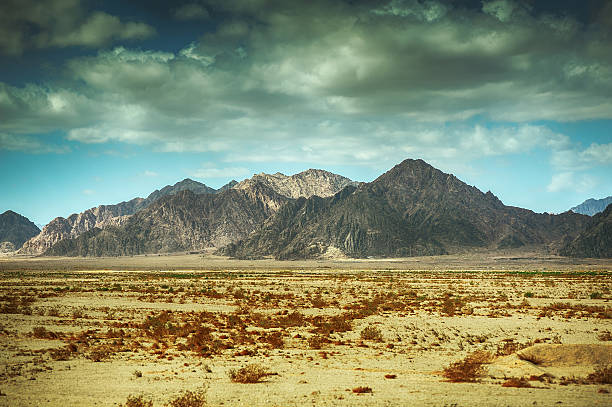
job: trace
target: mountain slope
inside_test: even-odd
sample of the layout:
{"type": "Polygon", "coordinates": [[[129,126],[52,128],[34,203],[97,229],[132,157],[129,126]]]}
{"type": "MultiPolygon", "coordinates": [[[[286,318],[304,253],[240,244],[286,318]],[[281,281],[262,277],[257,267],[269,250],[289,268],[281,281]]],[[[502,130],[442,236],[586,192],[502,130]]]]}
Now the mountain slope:
{"type": "Polygon", "coordinates": [[[40,229],[35,224],[25,217],[15,212],[8,210],[0,215],[0,244],[3,248],[2,251],[12,251],[20,248],[26,241],[40,232],[40,229]]]}
{"type": "Polygon", "coordinates": [[[600,199],[588,199],[582,203],[570,209],[573,212],[582,214],[592,216],[605,210],[607,206],[612,203],[612,196],[608,196],[608,197],[600,199]]]}
{"type": "Polygon", "coordinates": [[[332,197],[301,199],[289,204],[265,222],[261,228],[244,241],[230,245],[221,252],[235,257],[252,257],[272,255],[280,259],[291,259],[316,257],[337,249],[350,257],[383,256],[401,256],[439,254],[479,247],[494,248],[518,247],[529,244],[553,244],[568,234],[574,236],[588,220],[586,216],[570,213],[560,215],[538,214],[528,210],[506,206],[490,192],[484,193],[462,182],[452,175],[443,173],[421,160],[406,160],[372,182],[355,187],[350,186],[332,197]]]}
{"type": "Polygon", "coordinates": [[[251,187],[240,190],[229,189],[217,194],[195,194],[189,190],[161,198],[142,211],[136,213],[120,226],[113,226],[102,229],[96,228],[76,238],[62,240],[46,251],[44,255],[87,256],[109,256],[175,252],[223,246],[245,237],[274,212],[289,200],[262,183],[253,183],[251,187]]]}
{"type": "Polygon", "coordinates": [[[612,204],[609,204],[603,212],[596,214],[584,231],[579,234],[574,240],[570,242],[560,250],[560,254],[567,256],[578,257],[612,258],[612,204]]]}
{"type": "Polygon", "coordinates": [[[43,228],[42,232],[25,243],[19,252],[25,254],[41,254],[60,240],[68,238],[75,238],[87,231],[97,228],[103,229],[108,226],[119,226],[126,222],[129,217],[135,213],[146,208],[154,202],[164,196],[172,195],[185,190],[189,190],[197,194],[202,193],[215,193],[214,189],[191,179],[186,179],[173,185],[167,186],[150,194],[146,199],[136,198],[126,202],[122,202],[115,205],[101,205],[77,214],[72,214],[67,218],[59,217],[54,219],[43,228]]]}

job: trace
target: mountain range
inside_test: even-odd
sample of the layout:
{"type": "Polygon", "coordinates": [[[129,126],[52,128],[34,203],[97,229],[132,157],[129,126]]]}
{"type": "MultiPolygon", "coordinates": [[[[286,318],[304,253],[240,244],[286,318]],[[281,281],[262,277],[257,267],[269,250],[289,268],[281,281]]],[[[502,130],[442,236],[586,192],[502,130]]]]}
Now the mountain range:
{"type": "Polygon", "coordinates": [[[292,196],[329,196],[353,182],[349,179],[326,171],[312,169],[290,176],[282,174],[258,174],[240,183],[233,181],[216,190],[198,182],[188,179],[154,192],[145,199],[140,198],[107,207],[93,208],[80,214],[71,215],[68,219],[57,218],[44,228],[40,235],[28,241],[19,252],[34,254],[43,253],[61,255],[120,255],[179,251],[184,250],[199,250],[209,247],[219,247],[242,238],[252,231],[292,196]],[[177,195],[174,199],[164,198],[177,195]]]}
{"type": "MultiPolygon", "coordinates": [[[[64,239],[77,237],[90,230],[97,228],[101,229],[110,226],[119,226],[126,222],[130,216],[146,208],[152,203],[165,196],[172,195],[182,191],[188,190],[198,194],[204,194],[217,193],[215,189],[209,187],[204,184],[187,178],[173,185],[166,186],[160,190],[155,190],[146,198],[135,198],[129,201],[111,205],[101,205],[77,214],[73,214],[66,218],[58,217],[45,225],[40,233],[29,240],[18,250],[20,254],[41,254],[58,242],[64,239]]],[[[236,180],[227,185],[236,185],[236,180]]],[[[227,186],[219,189],[224,190],[227,186]]]]}
{"type": "Polygon", "coordinates": [[[421,160],[405,160],[372,182],[347,187],[333,197],[323,198],[315,196],[292,201],[271,217],[254,233],[246,239],[226,246],[220,253],[240,258],[250,258],[271,255],[278,259],[314,258],[338,252],[350,257],[431,255],[451,253],[474,248],[512,248],[530,245],[546,245],[553,249],[558,248],[564,239],[575,237],[588,221],[588,216],[567,212],[560,215],[538,214],[526,209],[506,206],[490,192],[484,193],[451,175],[443,173],[421,160]]]}
{"type": "Polygon", "coordinates": [[[608,196],[608,197],[600,199],[588,199],[582,203],[570,209],[573,212],[582,214],[592,216],[604,211],[608,205],[612,204],[612,196],[608,196]]]}
{"type": "Polygon", "coordinates": [[[396,257],[456,253],[473,250],[527,247],[544,247],[550,252],[576,256],[609,257],[609,219],[604,216],[591,217],[570,211],[557,215],[535,213],[529,210],[505,205],[490,191],[484,193],[453,176],[440,171],[423,161],[407,159],[369,183],[359,183],[330,172],[312,169],[293,175],[259,173],[241,182],[233,181],[217,190],[189,179],[153,192],[146,198],[139,198],[113,205],[104,205],[64,218],[56,218],[23,245],[18,253],[66,256],[114,256],[217,249],[217,253],[239,258],[258,258],[270,256],[280,259],[297,259],[327,257],[396,257]],[[589,251],[584,248],[601,248],[589,251]]]}

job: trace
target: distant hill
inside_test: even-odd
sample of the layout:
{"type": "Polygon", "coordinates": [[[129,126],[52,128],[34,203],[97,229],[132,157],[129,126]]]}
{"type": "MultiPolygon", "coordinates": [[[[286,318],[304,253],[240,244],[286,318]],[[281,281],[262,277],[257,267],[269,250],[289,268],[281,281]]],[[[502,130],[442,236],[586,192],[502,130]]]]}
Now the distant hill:
{"type": "Polygon", "coordinates": [[[612,203],[612,196],[608,196],[608,197],[600,199],[588,199],[582,203],[570,209],[573,212],[582,214],[592,216],[603,211],[606,207],[612,203]]]}
{"type": "Polygon", "coordinates": [[[604,211],[594,215],[584,231],[581,232],[575,239],[571,241],[560,250],[560,254],[565,256],[578,257],[612,258],[612,203],[606,207],[604,211]]]}
{"type": "Polygon", "coordinates": [[[129,217],[135,213],[146,208],[151,204],[162,197],[175,194],[182,191],[188,190],[197,194],[206,193],[216,193],[215,189],[209,187],[204,184],[187,178],[173,185],[169,185],[153,192],[146,198],[135,198],[129,201],[111,205],[101,205],[77,214],[72,214],[68,218],[58,217],[43,227],[42,231],[36,236],[26,242],[21,249],[19,253],[28,254],[41,254],[56,243],[67,238],[75,238],[84,233],[95,228],[103,229],[108,226],[119,226],[126,222],[129,217]]]}
{"type": "Polygon", "coordinates": [[[15,212],[8,210],[0,215],[0,251],[7,252],[17,250],[23,245],[25,241],[38,234],[40,230],[35,224],[25,217],[15,212]]]}
{"type": "Polygon", "coordinates": [[[288,203],[245,240],[227,246],[221,253],[241,258],[249,258],[271,255],[279,259],[313,258],[339,252],[349,257],[435,255],[475,248],[511,248],[534,244],[556,247],[565,236],[575,236],[588,221],[589,217],[569,212],[560,215],[540,214],[524,209],[506,206],[490,192],[484,193],[451,175],[443,173],[421,160],[405,160],[372,182],[358,186],[349,186],[330,198],[311,197],[307,199],[303,198],[288,203]]]}

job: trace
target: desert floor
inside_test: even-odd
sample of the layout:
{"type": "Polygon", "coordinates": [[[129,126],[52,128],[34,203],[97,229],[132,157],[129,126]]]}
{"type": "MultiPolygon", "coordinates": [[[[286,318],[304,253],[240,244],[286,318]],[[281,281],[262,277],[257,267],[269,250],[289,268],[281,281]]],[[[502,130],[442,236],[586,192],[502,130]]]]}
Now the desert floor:
{"type": "Polygon", "coordinates": [[[0,406],[138,406],[135,396],[156,406],[196,406],[202,403],[176,400],[187,391],[196,392],[210,406],[301,406],[305,405],[388,406],[528,406],[612,406],[612,278],[610,261],[571,260],[535,254],[500,254],[484,256],[474,255],[390,260],[286,262],[229,260],[207,255],[157,256],[94,260],[76,259],[0,258],[0,406]]]}

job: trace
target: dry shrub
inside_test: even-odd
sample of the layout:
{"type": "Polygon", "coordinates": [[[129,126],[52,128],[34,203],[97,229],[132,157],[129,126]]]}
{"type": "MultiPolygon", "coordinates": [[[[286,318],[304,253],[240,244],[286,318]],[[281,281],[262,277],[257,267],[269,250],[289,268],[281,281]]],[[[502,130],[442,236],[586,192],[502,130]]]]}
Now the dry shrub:
{"type": "Polygon", "coordinates": [[[114,352],[112,348],[108,345],[101,345],[92,347],[86,357],[91,360],[95,362],[101,362],[110,359],[114,352]]]}
{"type": "Polygon", "coordinates": [[[152,400],[146,400],[142,395],[138,396],[134,396],[130,395],[127,399],[125,404],[120,405],[119,407],[151,407],[154,405],[153,404],[152,400]]]}
{"type": "Polygon", "coordinates": [[[589,374],[587,377],[587,381],[591,383],[602,384],[612,384],[612,365],[610,365],[605,367],[597,369],[594,373],[589,374]]]}
{"type": "Polygon", "coordinates": [[[612,341],[612,333],[608,331],[604,331],[598,335],[598,339],[601,341],[612,341]]]}
{"type": "Polygon", "coordinates": [[[367,386],[360,386],[352,389],[352,392],[358,394],[372,393],[372,388],[371,388],[367,386]]]}
{"type": "Polygon", "coordinates": [[[78,347],[74,344],[70,343],[70,344],[64,347],[50,350],[50,355],[53,360],[62,361],[66,361],[70,359],[74,353],[77,353],[78,347]]]}
{"type": "Polygon", "coordinates": [[[273,349],[280,349],[284,347],[284,341],[282,337],[282,333],[280,332],[271,332],[271,333],[260,335],[259,340],[266,343],[273,349]]]}
{"type": "Polygon", "coordinates": [[[351,324],[352,315],[344,313],[346,314],[330,316],[332,317],[322,316],[315,316],[311,321],[312,325],[315,327],[315,331],[324,335],[328,335],[335,332],[346,332],[352,330],[352,322],[351,324]]]}
{"type": "Polygon", "coordinates": [[[39,339],[55,339],[58,337],[57,334],[53,332],[46,329],[46,328],[41,326],[37,326],[32,329],[32,336],[39,339]]]}
{"type": "Polygon", "coordinates": [[[190,391],[186,391],[172,400],[166,404],[169,407],[201,407],[206,405],[205,394],[206,393],[202,390],[194,392],[190,391]]]}
{"type": "Polygon", "coordinates": [[[531,388],[533,387],[527,379],[523,378],[511,378],[502,383],[502,387],[506,387],[525,388],[531,388]]]}
{"type": "Polygon", "coordinates": [[[373,325],[369,325],[363,329],[360,334],[361,338],[365,340],[369,340],[378,342],[382,342],[383,338],[381,330],[377,327],[373,325]]]}
{"type": "Polygon", "coordinates": [[[319,335],[313,335],[307,339],[308,346],[312,349],[320,349],[325,345],[323,344],[329,343],[329,339],[323,336],[319,335]]]}
{"type": "Polygon", "coordinates": [[[229,376],[232,382],[239,383],[257,383],[261,381],[261,379],[269,374],[264,367],[258,364],[251,364],[239,369],[231,369],[229,372],[229,376]]]}
{"type": "Polygon", "coordinates": [[[443,371],[443,376],[450,382],[475,382],[484,375],[485,371],[484,364],[488,364],[492,361],[492,357],[491,353],[484,351],[476,351],[462,360],[453,363],[443,371]]]}

